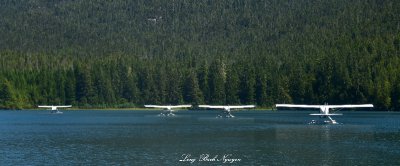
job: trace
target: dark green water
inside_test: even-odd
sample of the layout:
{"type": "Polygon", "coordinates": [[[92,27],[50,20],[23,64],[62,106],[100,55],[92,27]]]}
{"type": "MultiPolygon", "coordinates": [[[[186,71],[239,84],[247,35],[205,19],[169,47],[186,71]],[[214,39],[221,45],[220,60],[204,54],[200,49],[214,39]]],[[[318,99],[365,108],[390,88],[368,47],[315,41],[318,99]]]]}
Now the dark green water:
{"type": "Polygon", "coordinates": [[[336,125],[311,125],[307,123],[315,118],[307,114],[311,112],[297,111],[281,111],[277,112],[257,111],[250,111],[234,112],[236,118],[230,119],[215,119],[217,112],[209,111],[179,111],[176,117],[157,117],[158,111],[64,111],[64,114],[50,114],[45,111],[0,111],[0,165],[191,165],[219,165],[223,165],[225,155],[225,165],[400,165],[400,113],[376,112],[341,112],[345,115],[334,118],[342,124],[336,125]]]}

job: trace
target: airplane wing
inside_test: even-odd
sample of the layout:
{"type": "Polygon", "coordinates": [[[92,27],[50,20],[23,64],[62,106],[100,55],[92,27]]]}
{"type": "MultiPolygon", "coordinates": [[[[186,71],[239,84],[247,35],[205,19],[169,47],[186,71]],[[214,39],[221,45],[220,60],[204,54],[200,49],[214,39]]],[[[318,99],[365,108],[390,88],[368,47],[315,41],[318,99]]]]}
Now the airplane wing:
{"type": "Polygon", "coordinates": [[[200,105],[197,107],[204,108],[211,108],[224,109],[225,106],[219,106],[205,105],[200,105]]]}
{"type": "Polygon", "coordinates": [[[324,105],[304,105],[288,104],[276,104],[276,107],[282,107],[297,108],[319,108],[324,105]]]}
{"type": "Polygon", "coordinates": [[[168,106],[164,106],[154,105],[144,105],[145,107],[150,108],[168,108],[168,106]]]}
{"type": "Polygon", "coordinates": [[[231,108],[229,109],[242,108],[253,108],[256,106],[254,105],[250,105],[234,106],[230,106],[214,105],[200,105],[197,107],[204,108],[209,108],[220,109],[231,108]]]}
{"type": "Polygon", "coordinates": [[[145,107],[152,108],[180,108],[191,107],[191,105],[183,105],[169,106],[154,105],[144,105],[145,107]]]}
{"type": "Polygon", "coordinates": [[[358,105],[329,105],[326,107],[331,108],[371,108],[374,106],[371,104],[360,104],[358,105]]]}
{"type": "Polygon", "coordinates": [[[227,106],[230,108],[234,108],[232,109],[239,108],[253,108],[256,106],[254,105],[243,105],[241,106],[227,106]]]}
{"type": "Polygon", "coordinates": [[[52,106],[42,105],[37,106],[40,108],[51,108],[55,107],[60,108],[65,108],[72,107],[72,105],[58,106],[52,106]]]}
{"type": "Polygon", "coordinates": [[[56,106],[54,107],[61,108],[68,108],[73,106],[71,105],[66,105],[64,106],[56,106]]]}
{"type": "Polygon", "coordinates": [[[52,106],[46,106],[44,105],[40,106],[40,105],[37,107],[42,108],[52,108],[52,106]]]}
{"type": "Polygon", "coordinates": [[[169,106],[172,108],[184,108],[193,107],[190,105],[178,105],[174,106],[169,106]]]}

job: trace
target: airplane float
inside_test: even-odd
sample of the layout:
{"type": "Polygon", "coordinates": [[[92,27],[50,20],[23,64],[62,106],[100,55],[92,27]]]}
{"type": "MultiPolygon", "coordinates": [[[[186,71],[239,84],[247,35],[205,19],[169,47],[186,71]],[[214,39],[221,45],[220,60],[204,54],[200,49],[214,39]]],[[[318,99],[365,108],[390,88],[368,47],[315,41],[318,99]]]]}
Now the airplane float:
{"type": "Polygon", "coordinates": [[[368,104],[350,105],[326,105],[328,104],[322,105],[305,105],[287,104],[276,104],[276,107],[280,107],[299,108],[316,108],[320,109],[320,113],[311,114],[309,115],[320,116],[320,118],[326,118],[330,119],[328,120],[323,121],[326,123],[337,124],[337,123],[333,118],[332,120],[331,116],[343,115],[341,114],[330,113],[330,109],[340,109],[338,110],[345,108],[370,108],[374,106],[372,104],[368,104]]]}
{"type": "Polygon", "coordinates": [[[160,113],[160,116],[174,116],[176,115],[172,112],[174,111],[173,108],[188,108],[192,106],[190,105],[178,105],[170,106],[172,105],[167,106],[159,105],[144,105],[145,107],[150,108],[162,108],[164,112],[160,113]]]}
{"type": "Polygon", "coordinates": [[[51,112],[52,113],[57,114],[61,114],[64,112],[59,111],[58,108],[68,108],[73,106],[71,105],[56,106],[51,105],[53,106],[42,105],[37,106],[40,108],[50,108],[51,112]]]}
{"type": "Polygon", "coordinates": [[[231,118],[235,117],[231,114],[231,109],[235,109],[248,108],[255,108],[255,105],[248,105],[232,106],[227,105],[229,106],[220,105],[222,106],[210,105],[200,105],[197,107],[204,108],[219,109],[223,109],[222,112],[223,113],[217,116],[217,117],[221,118],[225,117],[226,118],[231,118]]]}

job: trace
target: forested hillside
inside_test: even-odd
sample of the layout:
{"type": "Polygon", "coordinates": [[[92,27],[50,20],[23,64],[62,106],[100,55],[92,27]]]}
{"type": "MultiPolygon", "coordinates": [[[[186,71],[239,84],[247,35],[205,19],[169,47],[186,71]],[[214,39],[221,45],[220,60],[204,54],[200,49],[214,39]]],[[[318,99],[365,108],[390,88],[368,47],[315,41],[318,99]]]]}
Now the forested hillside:
{"type": "Polygon", "coordinates": [[[270,107],[277,103],[320,104],[373,103],[377,110],[400,110],[400,1],[392,0],[203,0],[196,1],[182,0],[113,0],[1,0],[0,5],[0,107],[8,109],[32,108],[40,104],[71,104],[82,107],[139,107],[145,104],[254,104],[265,107],[270,107]]]}

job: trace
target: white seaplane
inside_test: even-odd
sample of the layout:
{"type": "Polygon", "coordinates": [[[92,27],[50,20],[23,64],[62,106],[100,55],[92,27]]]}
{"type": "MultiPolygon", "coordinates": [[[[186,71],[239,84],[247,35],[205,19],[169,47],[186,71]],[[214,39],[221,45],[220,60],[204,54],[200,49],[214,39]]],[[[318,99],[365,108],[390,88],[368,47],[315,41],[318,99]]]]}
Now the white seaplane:
{"type": "MultiPolygon", "coordinates": [[[[371,104],[367,104],[349,105],[327,105],[329,104],[321,105],[305,105],[287,104],[276,104],[276,107],[280,107],[299,108],[316,108],[320,109],[320,113],[311,114],[309,115],[320,116],[320,118],[327,118],[330,120],[326,120],[323,122],[333,124],[337,124],[337,123],[333,118],[332,120],[331,116],[343,115],[342,114],[330,113],[330,109],[339,109],[335,111],[337,111],[344,108],[371,108],[374,106],[371,104]]],[[[312,123],[315,123],[315,121],[312,121],[312,123]]]]}
{"type": "Polygon", "coordinates": [[[42,105],[37,106],[40,108],[49,108],[50,111],[51,109],[51,113],[57,114],[61,114],[64,112],[59,111],[58,108],[67,108],[72,107],[72,105],[68,105],[56,106],[51,105],[53,106],[42,105]]]}
{"type": "Polygon", "coordinates": [[[172,105],[174,106],[170,105],[168,106],[160,105],[144,105],[145,107],[150,108],[162,108],[163,110],[164,111],[160,113],[160,116],[174,116],[176,115],[172,112],[174,111],[173,108],[188,108],[192,106],[190,105],[172,105]]]}
{"type": "Polygon", "coordinates": [[[235,117],[231,114],[231,109],[235,109],[250,108],[255,108],[255,105],[248,105],[232,106],[227,105],[229,106],[220,105],[222,106],[212,105],[200,105],[197,107],[204,108],[219,109],[223,109],[221,114],[220,114],[216,117],[223,118],[231,118],[235,117]]]}

